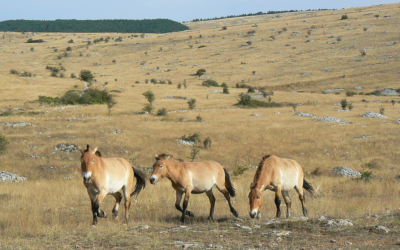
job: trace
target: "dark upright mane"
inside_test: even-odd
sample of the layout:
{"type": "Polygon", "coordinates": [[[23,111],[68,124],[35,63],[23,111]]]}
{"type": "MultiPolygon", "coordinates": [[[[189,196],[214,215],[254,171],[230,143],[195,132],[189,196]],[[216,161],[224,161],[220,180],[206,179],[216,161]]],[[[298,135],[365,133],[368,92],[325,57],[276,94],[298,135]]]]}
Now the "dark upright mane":
{"type": "MultiPolygon", "coordinates": [[[[96,155],[99,157],[102,157],[102,155],[100,151],[96,151],[95,154],[96,155]]],[[[91,145],[87,144],[87,148],[83,151],[85,153],[89,151],[90,146],[91,145]]]]}
{"type": "Polygon", "coordinates": [[[253,185],[256,185],[257,182],[260,177],[262,169],[263,169],[264,164],[265,160],[269,158],[272,155],[265,155],[260,162],[256,171],[253,181],[253,185]]]}
{"type": "Polygon", "coordinates": [[[155,158],[158,160],[159,160],[170,158],[168,159],[178,161],[180,162],[184,162],[184,160],[180,159],[176,159],[171,155],[164,153],[159,155],[155,158]]]}

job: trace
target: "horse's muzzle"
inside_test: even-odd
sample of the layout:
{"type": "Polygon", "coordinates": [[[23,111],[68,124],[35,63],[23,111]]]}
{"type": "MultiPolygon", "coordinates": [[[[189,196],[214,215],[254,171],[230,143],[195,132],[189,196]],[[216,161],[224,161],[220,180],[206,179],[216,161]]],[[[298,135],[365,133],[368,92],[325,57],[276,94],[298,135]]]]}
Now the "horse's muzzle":
{"type": "Polygon", "coordinates": [[[149,179],[151,184],[155,184],[157,180],[157,178],[153,176],[151,176],[150,179],[149,179]]]}
{"type": "Polygon", "coordinates": [[[85,183],[90,183],[91,181],[91,177],[83,177],[84,184],[85,183]]]}
{"type": "Polygon", "coordinates": [[[250,211],[249,213],[250,217],[254,219],[255,218],[257,213],[253,213],[250,211]]]}

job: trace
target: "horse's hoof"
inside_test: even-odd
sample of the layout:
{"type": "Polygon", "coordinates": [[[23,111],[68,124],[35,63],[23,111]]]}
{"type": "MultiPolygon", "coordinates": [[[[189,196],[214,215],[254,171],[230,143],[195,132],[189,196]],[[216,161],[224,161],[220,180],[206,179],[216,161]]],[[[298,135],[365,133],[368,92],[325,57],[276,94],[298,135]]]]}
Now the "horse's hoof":
{"type": "Polygon", "coordinates": [[[106,212],[105,211],[101,211],[102,215],[102,218],[107,218],[108,216],[106,212]]]}
{"type": "Polygon", "coordinates": [[[212,221],[214,221],[213,217],[209,216],[207,219],[207,220],[212,221]]]}
{"type": "Polygon", "coordinates": [[[236,217],[239,217],[239,214],[236,210],[231,213],[236,217]]]}
{"type": "Polygon", "coordinates": [[[188,211],[187,215],[190,217],[194,217],[194,213],[190,211],[188,211]]]}

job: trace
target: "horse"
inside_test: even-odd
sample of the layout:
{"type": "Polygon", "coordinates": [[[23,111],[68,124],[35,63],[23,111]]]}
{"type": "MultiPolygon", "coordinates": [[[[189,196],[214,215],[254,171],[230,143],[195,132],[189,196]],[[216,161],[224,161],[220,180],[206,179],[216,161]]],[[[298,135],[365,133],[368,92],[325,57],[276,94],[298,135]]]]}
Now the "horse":
{"type": "Polygon", "coordinates": [[[253,182],[250,186],[249,200],[250,208],[250,218],[260,218],[261,214],[259,210],[263,203],[263,199],[262,192],[267,189],[275,192],[275,202],[277,209],[276,217],[279,218],[281,215],[280,207],[281,201],[281,197],[283,196],[287,209],[286,218],[290,217],[291,200],[288,192],[294,188],[297,192],[302,205],[303,214],[307,217],[308,212],[305,206],[305,197],[304,188],[313,198],[314,196],[313,191],[315,191],[311,184],[304,179],[304,173],[302,168],[298,162],[290,159],[285,159],[272,155],[266,155],[261,160],[256,171],[253,182]]]}
{"type": "Polygon", "coordinates": [[[93,220],[92,225],[96,226],[98,222],[98,217],[103,218],[107,218],[107,214],[103,210],[99,211],[100,204],[106,195],[111,195],[115,198],[116,202],[113,208],[112,212],[114,219],[118,219],[118,209],[122,199],[122,194],[118,191],[122,190],[125,202],[125,222],[127,225],[129,218],[129,210],[131,202],[131,197],[139,194],[141,190],[145,188],[146,184],[146,176],[140,171],[129,164],[129,162],[121,158],[103,158],[97,147],[93,149],[88,145],[84,151],[79,145],[79,149],[81,153],[81,169],[83,177],[83,182],[89,195],[91,202],[91,207],[93,215],[93,220]],[[133,183],[133,177],[136,177],[137,181],[135,186],[135,190],[130,194],[128,193],[131,191],[133,183]]]}
{"type": "Polygon", "coordinates": [[[206,193],[211,203],[210,211],[208,219],[213,221],[214,213],[214,209],[216,200],[212,191],[214,185],[222,193],[228,202],[231,213],[236,217],[240,216],[231,203],[230,197],[235,197],[235,190],[230,179],[230,176],[227,170],[221,165],[215,161],[193,162],[184,162],[175,160],[172,155],[163,154],[159,156],[157,154],[155,158],[156,161],[153,165],[153,171],[150,180],[150,184],[155,184],[165,177],[171,181],[173,187],[176,191],[176,197],[175,208],[182,213],[180,220],[183,224],[185,221],[185,216],[194,217],[194,215],[191,211],[187,210],[189,198],[191,194],[197,194],[206,193]],[[180,204],[184,193],[183,209],[180,204]]]}

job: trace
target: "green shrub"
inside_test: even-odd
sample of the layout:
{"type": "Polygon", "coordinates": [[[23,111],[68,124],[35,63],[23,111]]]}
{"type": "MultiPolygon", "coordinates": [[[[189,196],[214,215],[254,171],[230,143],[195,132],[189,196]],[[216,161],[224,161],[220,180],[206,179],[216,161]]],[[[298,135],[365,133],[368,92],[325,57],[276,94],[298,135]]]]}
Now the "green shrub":
{"type": "Polygon", "coordinates": [[[187,102],[189,109],[194,109],[196,106],[196,99],[192,99],[187,102]]]}
{"type": "Polygon", "coordinates": [[[168,113],[166,109],[167,108],[162,108],[158,110],[156,114],[158,116],[166,116],[168,113]]]}
{"type": "Polygon", "coordinates": [[[54,104],[56,102],[55,98],[44,96],[39,96],[39,100],[38,98],[39,103],[54,104]]]}
{"type": "Polygon", "coordinates": [[[204,81],[203,80],[202,86],[211,87],[209,86],[220,87],[220,85],[214,80],[209,79],[204,81]]]}
{"type": "Polygon", "coordinates": [[[224,87],[228,87],[228,86],[224,81],[221,85],[221,87],[226,88],[224,87]]]}
{"type": "Polygon", "coordinates": [[[66,51],[72,51],[72,49],[69,45],[66,49],[66,51]]]}
{"type": "Polygon", "coordinates": [[[5,116],[11,116],[12,114],[12,112],[8,111],[1,113],[0,116],[4,117],[5,116]]]}
{"type": "Polygon", "coordinates": [[[348,16],[346,15],[342,15],[341,20],[349,19],[348,18],[348,16]]]}
{"type": "Polygon", "coordinates": [[[11,69],[10,72],[10,74],[19,75],[19,72],[17,70],[11,69]]]}
{"type": "Polygon", "coordinates": [[[380,90],[375,90],[375,91],[365,94],[367,95],[371,95],[380,96],[380,92],[381,94],[380,90]]]}
{"type": "Polygon", "coordinates": [[[320,168],[316,168],[315,170],[310,173],[311,175],[316,176],[321,176],[321,173],[320,168]]]}
{"type": "Polygon", "coordinates": [[[91,71],[87,70],[81,70],[80,74],[80,78],[84,81],[91,82],[94,78],[93,73],[92,75],[91,71]]]}
{"type": "Polygon", "coordinates": [[[144,113],[145,112],[151,113],[154,109],[154,106],[153,105],[149,103],[150,104],[146,104],[143,109],[144,113]]]}
{"type": "Polygon", "coordinates": [[[343,110],[347,110],[346,109],[348,105],[348,103],[346,99],[343,99],[343,101],[342,99],[340,103],[343,110]]]}
{"type": "Polygon", "coordinates": [[[233,176],[236,177],[237,177],[243,174],[249,169],[249,167],[242,165],[238,164],[240,165],[237,165],[233,172],[233,176]]]}
{"type": "Polygon", "coordinates": [[[27,43],[43,43],[44,42],[43,39],[40,39],[34,40],[31,38],[27,40],[27,43]]]}
{"type": "MultiPolygon", "coordinates": [[[[282,107],[283,105],[283,104],[272,102],[271,101],[267,102],[262,101],[254,99],[253,99],[247,94],[242,93],[242,94],[239,95],[238,103],[234,105],[238,105],[244,107],[256,108],[257,107],[282,107]]],[[[289,105],[291,105],[290,103],[289,105]]],[[[269,97],[270,99],[270,96],[269,97]]]]}
{"type": "Polygon", "coordinates": [[[363,181],[367,182],[371,180],[373,178],[372,175],[373,177],[373,172],[371,171],[361,171],[361,173],[360,171],[361,175],[358,179],[357,177],[357,181],[363,181]]]}
{"type": "Polygon", "coordinates": [[[199,122],[203,122],[203,118],[199,115],[197,116],[196,117],[196,121],[199,122]]]}
{"type": "Polygon", "coordinates": [[[223,94],[229,94],[229,90],[228,87],[223,87],[223,94]]]}
{"type": "Polygon", "coordinates": [[[152,91],[148,90],[150,91],[143,92],[142,95],[145,96],[145,97],[150,104],[152,104],[154,102],[155,98],[155,95],[152,91]]]}
{"type": "Polygon", "coordinates": [[[181,140],[192,142],[196,144],[201,141],[200,138],[200,134],[196,133],[191,134],[193,135],[188,134],[190,135],[186,137],[186,135],[183,136],[179,139],[183,139],[181,140]]]}
{"type": "Polygon", "coordinates": [[[203,144],[206,149],[211,148],[212,142],[211,138],[209,137],[207,137],[203,142],[203,144]]]}
{"type": "Polygon", "coordinates": [[[240,83],[242,84],[237,83],[236,86],[236,88],[247,88],[247,89],[251,86],[243,83],[240,83]]]}
{"type": "Polygon", "coordinates": [[[256,89],[254,88],[256,87],[249,86],[248,89],[247,93],[254,93],[256,89]]]}
{"type": "Polygon", "coordinates": [[[9,143],[5,136],[1,135],[0,136],[0,155],[5,153],[7,149],[7,147],[9,143]]]}
{"type": "Polygon", "coordinates": [[[379,113],[382,115],[384,115],[385,112],[385,108],[384,107],[380,107],[380,109],[379,113]]]}
{"type": "Polygon", "coordinates": [[[356,95],[357,95],[357,93],[353,91],[346,91],[346,96],[350,97],[356,95]]]}

